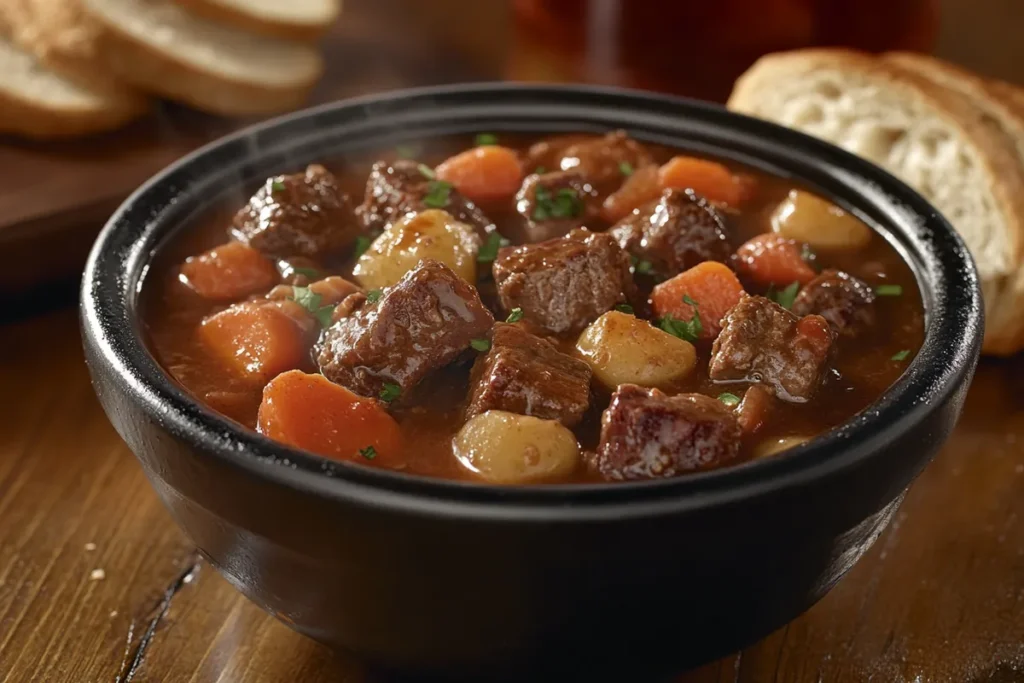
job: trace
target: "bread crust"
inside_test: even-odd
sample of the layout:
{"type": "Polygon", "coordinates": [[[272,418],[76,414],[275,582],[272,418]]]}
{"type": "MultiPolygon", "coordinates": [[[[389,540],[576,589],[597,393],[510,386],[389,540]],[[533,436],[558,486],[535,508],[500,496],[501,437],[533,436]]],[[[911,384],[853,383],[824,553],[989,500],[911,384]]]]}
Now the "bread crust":
{"type": "Polygon", "coordinates": [[[983,172],[1006,225],[1007,267],[989,275],[983,282],[988,318],[984,349],[986,353],[1006,355],[1024,348],[1024,322],[1018,321],[1020,306],[1024,304],[1024,274],[1021,270],[1024,247],[1024,164],[1015,150],[1017,142],[1010,131],[1022,124],[1017,112],[999,101],[989,83],[962,70],[941,63],[937,65],[904,56],[881,58],[851,50],[833,49],[813,49],[764,56],[738,80],[727,105],[733,110],[758,115],[757,93],[767,85],[782,79],[796,78],[822,68],[859,72],[871,78],[881,86],[901,89],[905,95],[922,101],[979,152],[983,172]],[[963,89],[949,88],[940,81],[955,78],[963,89]],[[967,91],[978,91],[978,97],[985,98],[979,108],[974,95],[965,95],[967,91]],[[1003,124],[993,122],[993,111],[1005,116],[1003,124]]]}
{"type": "Polygon", "coordinates": [[[0,132],[17,135],[39,140],[47,140],[74,137],[113,130],[138,117],[139,112],[136,108],[118,106],[113,103],[107,107],[87,110],[77,109],[62,110],[45,107],[39,103],[19,96],[9,90],[0,90],[0,132]]]}
{"type": "Polygon", "coordinates": [[[293,23],[274,21],[227,6],[217,0],[175,0],[175,2],[198,16],[220,23],[229,25],[258,34],[274,38],[304,42],[314,42],[321,38],[340,15],[340,4],[334,1],[334,11],[321,23],[293,23]]]}

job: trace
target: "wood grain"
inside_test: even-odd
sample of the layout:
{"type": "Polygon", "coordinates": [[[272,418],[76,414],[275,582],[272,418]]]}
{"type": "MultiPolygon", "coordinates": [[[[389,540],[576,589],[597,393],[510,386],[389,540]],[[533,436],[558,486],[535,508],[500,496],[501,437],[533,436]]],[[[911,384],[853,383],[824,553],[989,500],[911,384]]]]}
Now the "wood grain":
{"type": "MultiPolygon", "coordinates": [[[[65,310],[0,329],[0,374],[6,399],[0,423],[0,681],[151,683],[374,683],[355,662],[335,655],[259,611],[198,558],[162,508],[130,453],[108,424],[91,391],[80,350],[75,311],[65,310]]],[[[912,486],[891,528],[840,584],[808,613],[744,652],[680,676],[678,683],[1012,683],[1024,681],[1024,401],[1018,389],[1024,379],[1024,357],[1010,362],[984,362],[971,390],[964,418],[940,456],[912,486]]]]}

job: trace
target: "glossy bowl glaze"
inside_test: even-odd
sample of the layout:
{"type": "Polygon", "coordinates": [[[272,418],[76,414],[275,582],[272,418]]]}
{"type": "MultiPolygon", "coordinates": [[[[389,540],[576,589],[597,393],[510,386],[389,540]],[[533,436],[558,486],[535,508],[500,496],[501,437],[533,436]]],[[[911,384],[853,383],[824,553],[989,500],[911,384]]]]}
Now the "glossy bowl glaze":
{"type": "Polygon", "coordinates": [[[964,244],[928,202],[885,172],[826,143],[707,104],[634,92],[574,87],[482,84],[399,92],[338,103],[281,118],[225,138],[179,161],[143,186],[112,217],[95,245],[83,279],[81,311],[86,353],[97,393],[112,422],[136,455],[172,515],[209,560],[244,594],[295,629],[387,671],[465,681],[516,680],[649,681],[742,648],[798,615],[821,597],[866,550],[886,525],[906,488],[944,442],[957,419],[981,346],[982,312],[977,274],[964,244]],[[155,252],[192,215],[218,197],[239,196],[268,176],[316,161],[433,136],[479,131],[602,131],[620,127],[643,139],[742,162],[814,187],[879,229],[910,262],[922,291],[927,320],[925,344],[900,380],[875,404],[842,427],[778,457],[673,480],[630,484],[507,488],[425,479],[354,465],[335,465],[246,431],[194,401],[159,367],[145,345],[137,312],[138,293],[155,252]]]}

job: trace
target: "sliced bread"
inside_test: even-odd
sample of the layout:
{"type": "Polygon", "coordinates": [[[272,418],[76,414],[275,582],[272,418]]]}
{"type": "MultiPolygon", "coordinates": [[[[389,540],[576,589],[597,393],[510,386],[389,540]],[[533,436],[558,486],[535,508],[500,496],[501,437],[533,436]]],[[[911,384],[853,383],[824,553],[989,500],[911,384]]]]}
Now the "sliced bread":
{"type": "Polygon", "coordinates": [[[196,17],[170,0],[79,0],[88,18],[100,27],[94,43],[100,58],[119,78],[138,87],[215,114],[246,116],[284,111],[300,106],[323,71],[322,57],[315,48],[305,44],[268,38],[196,17]]]}
{"type": "Polygon", "coordinates": [[[276,38],[305,41],[317,40],[336,21],[341,10],[341,0],[289,0],[285,2],[278,0],[176,0],[179,4],[196,14],[215,21],[276,38]]]}
{"type": "Polygon", "coordinates": [[[1024,171],[1010,133],[960,90],[947,88],[916,70],[865,54],[844,50],[804,50],[765,56],[738,80],[728,104],[731,109],[781,123],[824,139],[879,164],[921,192],[955,225],[970,249],[980,270],[989,324],[986,330],[986,352],[1009,354],[1024,344],[1024,339],[1006,340],[1012,329],[1007,320],[1016,313],[1016,301],[1007,311],[1000,310],[1016,297],[1004,292],[1014,286],[1024,245],[1024,171]]]}
{"type": "Polygon", "coordinates": [[[0,37],[0,132],[42,139],[48,139],[81,135],[114,129],[141,114],[145,107],[143,102],[134,96],[119,97],[109,92],[94,90],[82,84],[59,75],[43,65],[33,56],[6,39],[0,37]]]}

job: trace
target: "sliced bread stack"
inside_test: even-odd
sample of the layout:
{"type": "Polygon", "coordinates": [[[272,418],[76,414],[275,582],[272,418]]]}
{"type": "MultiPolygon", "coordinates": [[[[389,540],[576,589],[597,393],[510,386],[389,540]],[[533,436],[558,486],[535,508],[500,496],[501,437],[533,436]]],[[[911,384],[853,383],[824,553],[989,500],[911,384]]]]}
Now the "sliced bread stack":
{"type": "Polygon", "coordinates": [[[234,116],[260,115],[285,111],[301,104],[322,73],[324,63],[315,42],[338,16],[340,0],[13,0],[0,0],[0,99],[5,105],[0,113],[0,131],[42,138],[76,135],[114,128],[144,113],[151,96],[176,100],[206,112],[234,116]]]}
{"type": "Polygon", "coordinates": [[[987,80],[929,56],[901,53],[873,56],[846,50],[804,50],[764,56],[738,80],[728,103],[731,109],[777,122],[830,141],[882,166],[921,192],[951,221],[970,248],[981,274],[986,313],[985,353],[1008,356],[1024,348],[1024,91],[1011,85],[987,80]]]}

